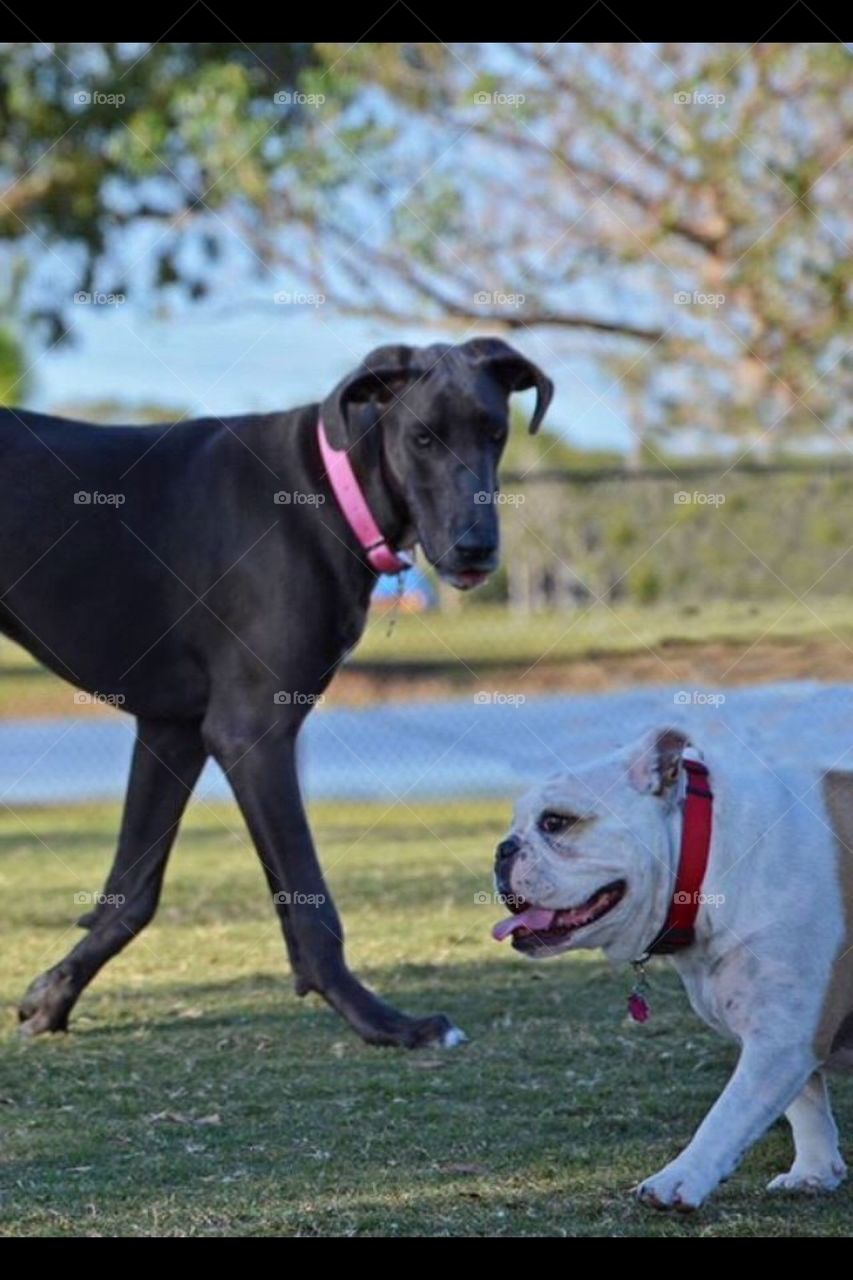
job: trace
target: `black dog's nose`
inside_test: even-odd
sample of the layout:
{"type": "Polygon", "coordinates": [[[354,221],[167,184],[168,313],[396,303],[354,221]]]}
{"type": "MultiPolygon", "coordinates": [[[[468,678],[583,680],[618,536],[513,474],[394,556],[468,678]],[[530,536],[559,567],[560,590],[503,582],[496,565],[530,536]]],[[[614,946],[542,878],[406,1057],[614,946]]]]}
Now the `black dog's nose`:
{"type": "Polygon", "coordinates": [[[469,565],[479,565],[491,563],[496,553],[496,546],[478,543],[469,545],[457,545],[456,550],[460,562],[469,565]]]}

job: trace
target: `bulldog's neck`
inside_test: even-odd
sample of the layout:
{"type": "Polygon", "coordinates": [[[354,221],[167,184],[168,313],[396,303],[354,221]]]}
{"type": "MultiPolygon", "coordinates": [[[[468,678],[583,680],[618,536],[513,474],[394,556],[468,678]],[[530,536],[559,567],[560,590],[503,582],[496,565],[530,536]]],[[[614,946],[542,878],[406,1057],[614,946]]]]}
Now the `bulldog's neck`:
{"type": "Polygon", "coordinates": [[[660,843],[652,852],[653,858],[645,894],[638,897],[638,908],[633,917],[620,930],[619,936],[606,950],[610,958],[619,961],[637,961],[647,956],[649,948],[664,928],[669,915],[678,880],[684,825],[684,805],[687,781],[686,772],[682,769],[674,792],[662,814],[660,843]]]}

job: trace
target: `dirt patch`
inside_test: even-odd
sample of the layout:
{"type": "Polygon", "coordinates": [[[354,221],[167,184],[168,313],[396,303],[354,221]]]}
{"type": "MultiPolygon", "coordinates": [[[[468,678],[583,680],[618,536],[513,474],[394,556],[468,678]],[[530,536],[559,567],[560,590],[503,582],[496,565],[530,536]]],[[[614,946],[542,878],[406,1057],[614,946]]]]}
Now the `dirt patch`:
{"type": "Polygon", "coordinates": [[[602,654],[571,661],[514,666],[472,664],[473,674],[460,664],[451,671],[438,665],[351,664],[338,674],[329,695],[336,705],[367,705],[376,701],[424,701],[455,696],[482,689],[529,694],[556,692],[594,693],[641,685],[673,684],[703,689],[807,679],[841,682],[853,680],[853,649],[840,640],[817,640],[805,642],[736,644],[724,643],[696,644],[665,643],[654,650],[617,655],[602,654]]]}
{"type": "MultiPolygon", "coordinates": [[[[696,644],[678,641],[663,642],[655,649],[619,654],[604,652],[573,660],[509,663],[475,659],[470,662],[350,663],[339,672],[326,697],[330,706],[368,706],[377,702],[430,701],[472,695],[481,690],[532,696],[551,692],[587,694],[647,685],[675,685],[691,690],[807,679],[853,683],[853,649],[839,639],[806,641],[696,644]]],[[[99,703],[77,704],[71,687],[40,671],[39,678],[24,682],[0,679],[0,718],[33,719],[74,715],[96,718],[120,714],[110,707],[99,703]]]]}

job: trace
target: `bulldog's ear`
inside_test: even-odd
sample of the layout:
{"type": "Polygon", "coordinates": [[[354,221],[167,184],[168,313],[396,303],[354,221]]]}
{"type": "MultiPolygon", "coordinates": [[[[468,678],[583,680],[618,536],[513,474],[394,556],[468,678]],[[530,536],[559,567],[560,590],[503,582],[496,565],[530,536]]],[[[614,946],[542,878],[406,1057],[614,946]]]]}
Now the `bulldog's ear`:
{"type": "Polygon", "coordinates": [[[466,356],[476,364],[485,365],[501,383],[509,394],[535,387],[537,392],[535,408],[529,426],[529,434],[536,434],[554,395],[554,385],[541,369],[501,339],[485,337],[472,339],[460,347],[466,356]]]}
{"type": "Polygon", "coordinates": [[[678,778],[684,750],[690,743],[688,736],[679,729],[667,728],[653,731],[643,741],[629,765],[628,778],[632,786],[642,794],[663,795],[674,785],[678,778]]]}
{"type": "Polygon", "coordinates": [[[334,449],[345,449],[357,439],[349,420],[350,410],[357,405],[373,404],[380,407],[389,405],[398,397],[415,375],[415,348],[401,344],[380,346],[370,352],[355,370],[342,379],[321,405],[321,417],[326,429],[327,438],[334,449]]]}

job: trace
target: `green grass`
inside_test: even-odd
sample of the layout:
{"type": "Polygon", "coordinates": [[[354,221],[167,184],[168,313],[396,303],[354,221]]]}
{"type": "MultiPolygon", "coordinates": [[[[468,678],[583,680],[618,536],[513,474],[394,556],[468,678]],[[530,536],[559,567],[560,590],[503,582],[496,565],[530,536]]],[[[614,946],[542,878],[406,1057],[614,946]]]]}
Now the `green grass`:
{"type": "MultiPolygon", "coordinates": [[[[764,1182],[791,1163],[787,1132],[777,1125],[707,1208],[688,1220],[654,1214],[633,1203],[627,1188],[676,1153],[714,1100],[731,1068],[733,1051],[699,1025],[663,961],[653,968],[652,1021],[639,1027],[624,1019],[627,974],[611,972],[598,957],[579,955],[536,967],[488,939],[495,910],[474,900],[489,884],[491,850],[507,819],[502,806],[463,804],[412,808],[318,808],[313,822],[348,931],[350,959],[368,982],[411,1011],[446,1010],[470,1033],[472,1043],[457,1051],[398,1052],[365,1047],[317,1000],[298,1001],[290,991],[279,935],[255,859],[232,810],[195,805],[176,851],[156,924],[102,973],[79,1004],[71,1034],[22,1044],[14,1034],[13,1003],[33,974],[61,956],[73,940],[74,893],[99,887],[110,855],[116,812],[104,806],[0,816],[0,894],[4,916],[2,985],[4,1020],[0,1046],[0,1235],[247,1235],[251,1234],[660,1235],[849,1234],[853,1192],[844,1189],[827,1199],[790,1202],[763,1195],[764,1182]]],[[[835,1094],[842,1134],[853,1135],[853,1089],[842,1081],[835,1094]]]]}
{"type": "MultiPolygon", "coordinates": [[[[466,666],[482,676],[489,667],[515,667],[521,672],[534,664],[567,662],[609,655],[643,654],[677,644],[721,643],[748,646],[758,641],[766,645],[809,639],[853,643],[853,599],[826,597],[801,604],[788,597],[754,603],[717,601],[696,605],[596,607],[571,613],[551,612],[530,616],[516,615],[504,607],[466,602],[458,611],[398,616],[389,637],[387,615],[374,615],[350,664],[365,662],[404,668],[424,663],[455,678],[466,675],[466,666]]],[[[0,718],[110,714],[109,708],[75,702],[75,690],[43,668],[18,647],[0,637],[0,718]]]]}
{"type": "Polygon", "coordinates": [[[502,606],[468,606],[455,613],[400,615],[389,638],[384,618],[373,621],[357,650],[354,661],[471,663],[476,666],[568,661],[610,654],[632,654],[679,643],[717,643],[750,644],[762,638],[767,643],[838,636],[849,642],[853,634],[853,600],[849,597],[815,599],[800,604],[791,597],[753,602],[711,601],[705,605],[592,607],[572,613],[551,612],[534,615],[515,615],[502,606]]]}

